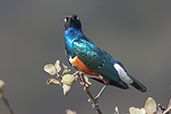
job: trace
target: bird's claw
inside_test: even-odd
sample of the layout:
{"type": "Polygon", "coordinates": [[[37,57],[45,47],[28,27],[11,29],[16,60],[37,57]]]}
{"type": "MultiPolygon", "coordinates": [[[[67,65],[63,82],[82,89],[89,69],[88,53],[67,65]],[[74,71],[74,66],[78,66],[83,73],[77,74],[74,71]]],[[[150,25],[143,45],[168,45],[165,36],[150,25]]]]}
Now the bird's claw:
{"type": "MultiPolygon", "coordinates": [[[[94,100],[97,104],[98,102],[98,98],[94,97],[94,100]]],[[[90,98],[89,100],[88,98],[88,102],[93,104],[90,98]]]]}
{"type": "Polygon", "coordinates": [[[99,98],[99,96],[96,96],[94,98],[97,102],[99,98]]]}
{"type": "Polygon", "coordinates": [[[98,99],[94,98],[95,104],[90,100],[92,99],[88,99],[88,102],[92,104],[92,107],[96,109],[99,108],[98,101],[98,99]]]}
{"type": "Polygon", "coordinates": [[[92,104],[92,107],[95,109],[99,109],[99,106],[97,102],[96,104],[92,104]]]}
{"type": "Polygon", "coordinates": [[[93,103],[92,102],[89,98],[88,101],[88,102],[92,104],[92,108],[98,109],[99,108],[98,101],[97,99],[93,99],[95,100],[95,104],[93,103]]]}
{"type": "Polygon", "coordinates": [[[87,100],[89,101],[87,102],[92,103],[90,99],[87,100]]]}

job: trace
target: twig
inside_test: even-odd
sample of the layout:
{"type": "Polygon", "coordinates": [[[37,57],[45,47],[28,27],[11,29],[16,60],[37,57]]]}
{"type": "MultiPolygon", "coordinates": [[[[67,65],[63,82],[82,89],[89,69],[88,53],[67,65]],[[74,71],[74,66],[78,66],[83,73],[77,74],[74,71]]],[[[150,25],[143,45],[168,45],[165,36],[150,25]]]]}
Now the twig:
{"type": "Polygon", "coordinates": [[[98,104],[97,103],[94,99],[92,95],[91,94],[91,93],[87,87],[86,90],[85,90],[90,100],[93,104],[94,106],[95,104],[95,109],[98,114],[103,114],[100,109],[98,104]]]}
{"type": "Polygon", "coordinates": [[[8,98],[4,98],[6,97],[2,94],[1,93],[0,97],[3,101],[9,110],[10,112],[10,114],[14,114],[14,113],[7,99],[8,98]]]}
{"type": "Polygon", "coordinates": [[[169,101],[168,108],[162,113],[165,114],[169,114],[169,113],[171,110],[171,98],[169,101]]]}
{"type": "Polygon", "coordinates": [[[168,114],[170,112],[171,108],[171,107],[169,107],[162,113],[164,114],[168,114]]]}
{"type": "Polygon", "coordinates": [[[79,75],[81,80],[82,81],[84,86],[84,90],[88,96],[93,106],[93,108],[95,108],[97,114],[103,114],[101,111],[99,106],[94,98],[91,93],[89,89],[89,85],[88,87],[87,84],[84,78],[84,76],[81,72],[81,75],[79,75]]]}

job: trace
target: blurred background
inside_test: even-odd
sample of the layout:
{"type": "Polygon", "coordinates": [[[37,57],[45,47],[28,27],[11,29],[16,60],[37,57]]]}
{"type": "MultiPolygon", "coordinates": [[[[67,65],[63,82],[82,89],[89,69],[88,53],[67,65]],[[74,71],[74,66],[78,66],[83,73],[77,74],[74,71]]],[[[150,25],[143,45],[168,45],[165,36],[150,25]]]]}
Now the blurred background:
{"type": "MultiPolygon", "coordinates": [[[[0,79],[6,82],[5,94],[14,110],[15,114],[64,114],[67,108],[77,111],[78,114],[95,114],[95,111],[87,101],[87,97],[82,88],[79,84],[75,84],[67,97],[63,95],[62,90],[59,86],[47,86],[45,82],[50,76],[43,71],[44,64],[55,63],[56,59],[60,59],[64,63],[69,66],[67,59],[64,52],[64,24],[63,19],[68,14],[78,14],[81,18],[83,30],[86,35],[99,46],[103,49],[122,62],[127,70],[131,74],[143,83],[148,89],[147,93],[141,93],[132,87],[128,90],[124,90],[111,86],[106,89],[99,101],[102,111],[106,114],[112,114],[113,112],[114,106],[118,106],[121,114],[125,114],[130,106],[143,107],[146,100],[150,95],[159,103],[165,106],[168,104],[171,93],[169,86],[171,83],[171,60],[170,62],[171,54],[171,0],[154,0],[146,1],[128,0],[130,1],[114,0],[103,1],[95,0],[87,0],[85,1],[77,0],[8,0],[0,0],[0,79]]],[[[103,85],[92,80],[93,84],[91,90],[94,96],[99,91],[102,86],[103,85]]],[[[3,102],[0,101],[0,114],[9,114],[9,113],[3,102]]]]}

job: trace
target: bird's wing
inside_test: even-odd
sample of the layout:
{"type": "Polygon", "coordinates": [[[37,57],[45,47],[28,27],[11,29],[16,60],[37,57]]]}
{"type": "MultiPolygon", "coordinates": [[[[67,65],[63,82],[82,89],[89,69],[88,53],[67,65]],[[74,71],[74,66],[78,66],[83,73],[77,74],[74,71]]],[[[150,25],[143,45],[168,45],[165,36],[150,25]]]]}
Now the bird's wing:
{"type": "Polygon", "coordinates": [[[103,51],[93,43],[89,41],[82,39],[78,39],[73,42],[73,45],[74,51],[78,58],[89,68],[93,70],[101,75],[106,78],[109,79],[115,83],[116,83],[117,86],[119,86],[127,88],[127,84],[122,81],[119,77],[118,73],[113,65],[118,61],[111,56],[105,52],[103,51]]]}

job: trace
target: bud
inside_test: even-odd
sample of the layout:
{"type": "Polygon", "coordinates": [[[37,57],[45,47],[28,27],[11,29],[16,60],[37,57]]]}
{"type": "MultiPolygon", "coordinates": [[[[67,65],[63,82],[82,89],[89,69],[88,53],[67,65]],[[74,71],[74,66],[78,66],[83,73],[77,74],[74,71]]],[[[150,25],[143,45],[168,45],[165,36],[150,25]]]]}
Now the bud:
{"type": "Polygon", "coordinates": [[[74,84],[75,80],[74,76],[70,74],[66,74],[62,77],[62,81],[61,82],[66,85],[71,86],[74,84]]]}

